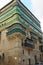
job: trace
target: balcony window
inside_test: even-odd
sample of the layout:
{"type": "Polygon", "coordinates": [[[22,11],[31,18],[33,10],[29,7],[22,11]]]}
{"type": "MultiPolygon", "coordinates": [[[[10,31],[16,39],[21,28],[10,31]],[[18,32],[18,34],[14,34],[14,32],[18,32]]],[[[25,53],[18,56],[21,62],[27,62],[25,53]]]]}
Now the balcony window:
{"type": "Polygon", "coordinates": [[[39,43],[43,43],[42,38],[39,38],[39,43]]]}
{"type": "Polygon", "coordinates": [[[43,46],[41,46],[43,45],[39,46],[39,49],[42,53],[43,51],[43,46]]]}
{"type": "Polygon", "coordinates": [[[30,48],[34,48],[34,44],[32,42],[29,38],[26,38],[22,43],[23,46],[30,48]]]}
{"type": "Polygon", "coordinates": [[[2,55],[2,60],[4,60],[5,56],[4,57],[4,52],[2,55]]]}
{"type": "Polygon", "coordinates": [[[30,33],[32,41],[38,42],[37,41],[37,39],[35,34],[31,33],[30,33]]]}
{"type": "Polygon", "coordinates": [[[25,29],[21,24],[17,23],[13,25],[8,28],[8,31],[10,31],[16,28],[19,28],[24,30],[25,32],[25,29]]]}
{"type": "Polygon", "coordinates": [[[23,49],[23,53],[24,55],[24,51],[23,49]]]}
{"type": "Polygon", "coordinates": [[[8,28],[7,36],[8,35],[10,35],[16,32],[23,33],[21,34],[26,35],[25,31],[25,27],[18,23],[15,24],[8,28]]]}
{"type": "Polygon", "coordinates": [[[1,36],[1,31],[0,33],[0,38],[1,36]]]}

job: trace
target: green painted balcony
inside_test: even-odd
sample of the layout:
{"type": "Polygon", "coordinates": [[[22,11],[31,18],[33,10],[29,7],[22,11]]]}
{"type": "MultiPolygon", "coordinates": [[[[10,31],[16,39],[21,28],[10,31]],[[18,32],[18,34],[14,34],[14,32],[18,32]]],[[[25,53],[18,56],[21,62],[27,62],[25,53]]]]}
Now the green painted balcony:
{"type": "Polygon", "coordinates": [[[43,44],[43,42],[42,38],[40,38],[38,39],[40,44],[43,44]]]}
{"type": "Polygon", "coordinates": [[[19,20],[21,24],[27,28],[28,28],[32,31],[37,35],[41,36],[42,35],[41,32],[40,32],[31,25],[25,20],[23,18],[19,17],[19,20]]]}
{"type": "Polygon", "coordinates": [[[12,25],[8,28],[8,31],[10,31],[14,29],[15,28],[19,28],[24,30],[25,32],[25,28],[22,24],[18,23],[16,23],[12,25]]]}
{"type": "Polygon", "coordinates": [[[16,14],[16,13],[20,15],[20,17],[23,17],[25,21],[26,20],[28,23],[29,24],[30,24],[40,32],[41,32],[41,30],[39,26],[35,23],[34,23],[32,19],[23,12],[19,7],[20,6],[15,6],[11,9],[13,10],[8,11],[7,13],[0,17],[0,22],[2,22],[9,18],[10,17],[16,14]]]}
{"type": "Polygon", "coordinates": [[[43,52],[43,45],[40,45],[39,48],[40,51],[43,52]]]}
{"type": "Polygon", "coordinates": [[[14,33],[21,33],[22,35],[26,35],[26,33],[22,30],[18,28],[16,28],[12,30],[7,32],[7,35],[10,35],[14,33]]]}
{"type": "Polygon", "coordinates": [[[23,46],[34,49],[35,47],[35,45],[33,44],[31,39],[27,38],[22,42],[22,46],[23,46]]]}
{"type": "MultiPolygon", "coordinates": [[[[1,9],[0,18],[0,31],[3,29],[7,28],[16,22],[20,22],[25,28],[28,28],[36,34],[36,35],[41,36],[42,35],[41,32],[40,22],[27,8],[22,4],[24,3],[20,3],[22,2],[15,0],[17,1],[13,1],[9,4],[3,8],[1,9]]],[[[23,30],[25,33],[24,29],[23,30]]],[[[21,30],[21,27],[20,28],[21,30]]],[[[12,28],[11,27],[11,29],[12,29],[12,28]]]]}
{"type": "Polygon", "coordinates": [[[30,17],[28,17],[18,6],[17,10],[18,14],[25,19],[28,23],[29,24],[30,24],[39,31],[41,31],[40,27],[35,23],[33,21],[30,17]]]}
{"type": "Polygon", "coordinates": [[[30,32],[31,39],[32,41],[37,42],[39,40],[35,37],[36,35],[32,33],[31,33],[30,32]]]}
{"type": "Polygon", "coordinates": [[[10,35],[14,33],[20,33],[24,35],[26,35],[25,29],[21,24],[17,23],[8,28],[7,36],[8,35],[10,35]]]}
{"type": "Polygon", "coordinates": [[[32,26],[30,24],[30,27],[29,27],[32,32],[33,30],[34,34],[35,34],[41,37],[42,37],[42,33],[37,30],[32,26]]]}

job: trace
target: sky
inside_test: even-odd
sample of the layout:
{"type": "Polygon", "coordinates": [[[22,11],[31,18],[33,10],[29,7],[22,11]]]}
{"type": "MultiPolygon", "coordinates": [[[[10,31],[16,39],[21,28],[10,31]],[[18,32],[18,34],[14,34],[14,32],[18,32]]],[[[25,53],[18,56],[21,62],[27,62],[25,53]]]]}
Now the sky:
{"type": "MultiPolygon", "coordinates": [[[[21,0],[28,9],[36,16],[41,23],[41,28],[43,32],[43,0],[21,0]]],[[[0,0],[0,8],[1,8],[9,2],[12,0],[0,0]]]]}

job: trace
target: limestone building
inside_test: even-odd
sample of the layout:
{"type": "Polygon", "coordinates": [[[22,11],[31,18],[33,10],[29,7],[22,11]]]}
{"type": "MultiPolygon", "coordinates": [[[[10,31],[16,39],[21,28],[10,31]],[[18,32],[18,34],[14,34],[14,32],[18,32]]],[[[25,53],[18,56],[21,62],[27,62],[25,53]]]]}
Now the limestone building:
{"type": "MultiPolygon", "coordinates": [[[[41,53],[40,54],[40,62],[42,62],[43,63],[43,32],[42,34],[42,39],[41,43],[39,47],[41,53]]],[[[42,65],[43,65],[43,64],[42,64],[42,65]]]]}
{"type": "Polygon", "coordinates": [[[0,11],[0,60],[2,55],[3,57],[4,58],[2,59],[7,60],[8,63],[8,58],[11,57],[12,57],[11,60],[13,57],[15,65],[26,65],[35,64],[40,62],[40,55],[41,53],[39,47],[42,42],[40,42],[42,39],[42,34],[41,30],[40,21],[30,12],[20,0],[12,0],[12,1],[3,7],[0,11]]]}

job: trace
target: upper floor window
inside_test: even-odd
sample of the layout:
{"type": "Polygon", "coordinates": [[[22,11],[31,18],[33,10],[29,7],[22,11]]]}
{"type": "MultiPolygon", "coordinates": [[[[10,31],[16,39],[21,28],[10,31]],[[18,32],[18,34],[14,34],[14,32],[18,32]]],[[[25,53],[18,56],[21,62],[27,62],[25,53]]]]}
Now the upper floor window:
{"type": "Polygon", "coordinates": [[[37,42],[37,38],[35,34],[31,32],[30,31],[31,39],[36,42],[37,42]]]}

